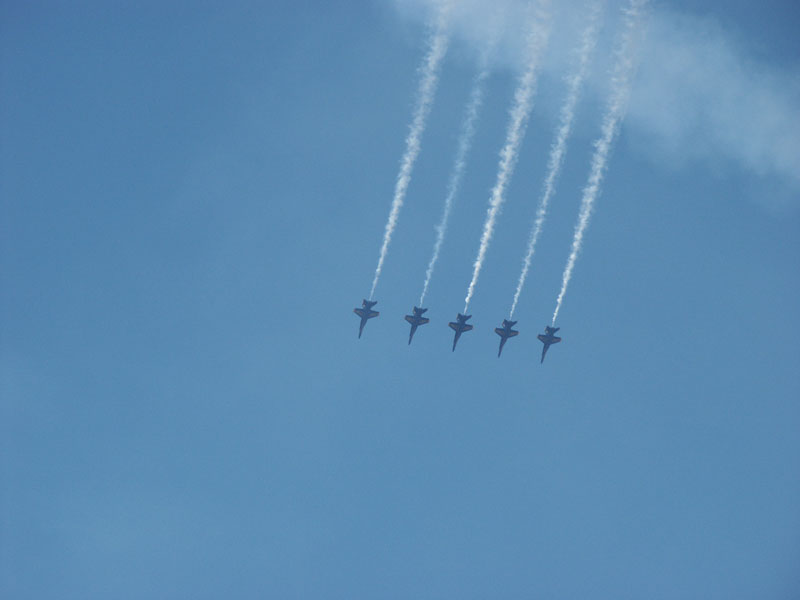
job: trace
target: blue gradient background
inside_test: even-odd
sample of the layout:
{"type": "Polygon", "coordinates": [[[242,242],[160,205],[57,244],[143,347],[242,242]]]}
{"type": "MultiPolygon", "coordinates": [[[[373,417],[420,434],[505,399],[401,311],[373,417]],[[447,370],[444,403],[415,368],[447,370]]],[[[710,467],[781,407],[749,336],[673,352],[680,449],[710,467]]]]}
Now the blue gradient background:
{"type": "MultiPolygon", "coordinates": [[[[624,124],[560,318],[563,340],[540,366],[536,337],[552,314],[602,106],[586,97],[559,186],[517,314],[520,332],[498,361],[495,328],[507,314],[543,174],[554,121],[536,109],[471,308],[475,327],[451,354],[449,322],[462,307],[514,85],[514,73],[500,68],[492,75],[467,174],[428,299],[430,321],[407,347],[408,325],[402,320],[419,296],[474,65],[457,43],[448,57],[406,203],[376,294],[381,317],[369,323],[360,341],[353,309],[369,289],[413,102],[426,29],[383,3],[258,2],[198,3],[2,2],[1,6],[0,225],[0,596],[7,598],[718,598],[791,599],[800,597],[800,244],[797,193],[728,161],[654,161],[624,124]],[[776,184],[788,197],[776,206],[763,198],[776,184]]],[[[763,63],[798,68],[797,8],[790,2],[711,2],[702,10],[763,63]]],[[[542,106],[557,105],[564,86],[544,77],[542,106]]],[[[673,3],[674,10],[696,10],[691,3],[673,3]]]]}

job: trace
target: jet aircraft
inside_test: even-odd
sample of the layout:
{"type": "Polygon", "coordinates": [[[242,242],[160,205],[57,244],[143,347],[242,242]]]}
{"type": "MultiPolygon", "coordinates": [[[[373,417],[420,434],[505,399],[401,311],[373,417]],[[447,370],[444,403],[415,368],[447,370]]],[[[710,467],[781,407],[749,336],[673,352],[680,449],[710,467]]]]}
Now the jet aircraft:
{"type": "Polygon", "coordinates": [[[560,328],[557,328],[546,326],[544,334],[539,334],[537,337],[544,345],[541,359],[540,364],[543,363],[544,358],[547,351],[550,345],[560,342],[563,339],[554,335],[560,328]]]}
{"type": "Polygon", "coordinates": [[[410,334],[408,344],[410,345],[414,334],[416,331],[418,326],[429,323],[430,319],[421,316],[428,310],[425,308],[419,308],[415,306],[413,308],[413,315],[405,315],[405,320],[412,325],[411,326],[410,334]]]}
{"type": "Polygon", "coordinates": [[[456,322],[449,322],[448,326],[455,331],[454,341],[452,350],[454,351],[457,343],[462,333],[473,329],[473,325],[467,324],[466,321],[470,319],[472,315],[463,315],[458,313],[456,322]]]}
{"type": "Polygon", "coordinates": [[[518,321],[510,321],[504,319],[501,327],[493,329],[501,338],[498,354],[498,357],[500,357],[503,347],[506,342],[508,338],[513,337],[519,334],[519,331],[513,330],[512,328],[518,321]]]}
{"type": "Polygon", "coordinates": [[[361,318],[358,337],[360,338],[362,334],[365,325],[369,319],[379,316],[380,312],[372,310],[373,307],[378,301],[371,301],[364,299],[361,308],[355,308],[353,312],[361,318]]]}

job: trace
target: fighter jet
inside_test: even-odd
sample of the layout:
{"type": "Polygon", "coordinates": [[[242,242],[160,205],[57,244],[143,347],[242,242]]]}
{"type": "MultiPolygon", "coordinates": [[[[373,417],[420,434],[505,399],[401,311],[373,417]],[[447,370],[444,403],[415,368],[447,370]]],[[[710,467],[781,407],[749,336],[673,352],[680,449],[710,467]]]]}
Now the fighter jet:
{"type": "Polygon", "coordinates": [[[462,333],[473,329],[473,325],[466,324],[466,321],[471,318],[471,315],[463,315],[460,313],[458,313],[456,322],[449,322],[449,327],[453,329],[455,333],[454,341],[452,350],[454,351],[457,343],[462,333]]]}
{"type": "Polygon", "coordinates": [[[550,345],[559,342],[563,339],[554,335],[560,328],[556,328],[547,326],[544,334],[540,334],[537,336],[540,341],[543,342],[544,346],[541,359],[540,364],[543,363],[544,358],[547,351],[550,345]]]}
{"type": "Polygon", "coordinates": [[[414,305],[413,311],[413,315],[405,315],[405,320],[412,325],[411,326],[410,334],[408,344],[410,345],[414,334],[416,331],[418,326],[429,323],[430,319],[421,316],[428,310],[425,308],[419,308],[414,305]]]}
{"type": "Polygon", "coordinates": [[[498,354],[498,357],[500,357],[503,347],[506,342],[508,338],[513,337],[519,334],[519,332],[511,328],[518,322],[516,321],[503,320],[502,328],[495,328],[494,330],[501,338],[498,354]]]}
{"type": "Polygon", "coordinates": [[[369,319],[379,316],[380,312],[372,310],[372,308],[378,301],[371,301],[364,299],[362,302],[362,308],[355,308],[353,312],[361,318],[358,337],[360,338],[365,325],[369,319]]]}

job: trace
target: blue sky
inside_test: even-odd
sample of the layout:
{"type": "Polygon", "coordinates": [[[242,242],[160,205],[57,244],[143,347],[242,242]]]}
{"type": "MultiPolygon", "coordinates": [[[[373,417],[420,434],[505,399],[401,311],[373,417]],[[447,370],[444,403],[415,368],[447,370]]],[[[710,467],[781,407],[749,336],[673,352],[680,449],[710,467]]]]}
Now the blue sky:
{"type": "Polygon", "coordinates": [[[0,596],[11,598],[717,598],[791,599],[800,596],[800,346],[800,214],[797,9],[792,2],[654,2],[629,108],[559,320],[563,340],[540,366],[538,334],[552,314],[603,105],[621,3],[611,2],[564,169],[517,313],[519,334],[497,359],[496,327],[508,312],[538,195],[583,3],[560,3],[528,131],[471,307],[476,330],[463,336],[454,354],[447,324],[463,306],[519,65],[521,3],[511,1],[462,189],[426,303],[431,319],[408,347],[404,316],[418,299],[485,25],[483,2],[464,2],[453,15],[452,42],[406,200],[376,294],[380,313],[358,341],[354,308],[369,291],[409,120],[433,8],[427,0],[399,2],[143,3],[0,3],[0,316],[0,596]]]}

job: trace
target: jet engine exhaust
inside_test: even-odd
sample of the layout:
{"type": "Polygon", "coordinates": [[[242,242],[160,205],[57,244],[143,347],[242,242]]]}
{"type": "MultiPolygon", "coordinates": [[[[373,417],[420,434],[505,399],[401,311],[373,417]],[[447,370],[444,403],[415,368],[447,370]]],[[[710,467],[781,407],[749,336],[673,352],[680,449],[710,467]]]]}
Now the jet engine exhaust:
{"type": "Polygon", "coordinates": [[[583,190],[580,210],[569,257],[562,276],[562,282],[551,324],[555,325],[577,258],[582,246],[584,235],[589,223],[595,201],[599,193],[611,149],[626,109],[635,67],[635,49],[641,35],[640,23],[648,0],[630,0],[629,6],[624,10],[625,20],[625,29],[616,54],[617,58],[612,77],[612,88],[606,111],[602,121],[600,137],[596,140],[587,183],[583,190]]]}
{"type": "Polygon", "coordinates": [[[436,238],[431,258],[426,271],[425,279],[419,302],[422,306],[432,278],[433,272],[443,244],[453,204],[459,189],[466,165],[466,158],[471,146],[479,112],[483,98],[485,83],[489,71],[486,65],[487,55],[483,55],[483,65],[475,78],[463,119],[456,156],[448,184],[446,197],[440,221],[436,227],[436,238]]]}
{"type": "Polygon", "coordinates": [[[440,67],[448,46],[447,21],[450,4],[446,2],[442,5],[436,29],[429,41],[429,48],[423,62],[422,71],[412,123],[406,141],[406,148],[401,160],[401,166],[397,178],[389,216],[386,225],[382,244],[369,298],[373,298],[382,270],[392,235],[397,225],[400,211],[403,205],[415,161],[421,149],[421,141],[427,118],[430,112],[438,83],[440,67]]]}
{"type": "Polygon", "coordinates": [[[481,237],[479,250],[473,266],[473,275],[466,295],[464,312],[467,312],[493,234],[497,218],[505,199],[505,191],[515,168],[521,143],[524,137],[535,93],[540,59],[549,37],[550,27],[549,16],[544,8],[549,6],[549,0],[540,0],[538,13],[533,20],[528,40],[528,58],[526,70],[519,80],[514,96],[505,143],[501,151],[496,182],[491,192],[489,206],[481,237]]]}
{"type": "Polygon", "coordinates": [[[530,268],[536,245],[546,217],[549,203],[555,191],[557,181],[567,150],[567,142],[572,129],[576,109],[583,83],[587,73],[590,60],[595,48],[602,15],[603,3],[598,1],[594,3],[590,13],[589,22],[582,34],[579,50],[576,70],[568,80],[568,92],[560,113],[560,122],[551,148],[547,166],[547,171],[539,204],[529,238],[521,272],[508,318],[513,317],[530,268]]]}

